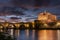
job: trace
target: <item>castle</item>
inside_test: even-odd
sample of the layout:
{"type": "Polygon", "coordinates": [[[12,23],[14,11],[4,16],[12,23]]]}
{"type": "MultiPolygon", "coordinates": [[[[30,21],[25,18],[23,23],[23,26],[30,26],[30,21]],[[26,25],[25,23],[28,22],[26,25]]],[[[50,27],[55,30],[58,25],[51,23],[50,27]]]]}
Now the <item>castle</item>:
{"type": "Polygon", "coordinates": [[[38,15],[38,20],[39,20],[45,23],[47,22],[50,23],[48,22],[53,22],[57,20],[57,19],[56,15],[54,15],[46,11],[43,12],[38,15]]]}

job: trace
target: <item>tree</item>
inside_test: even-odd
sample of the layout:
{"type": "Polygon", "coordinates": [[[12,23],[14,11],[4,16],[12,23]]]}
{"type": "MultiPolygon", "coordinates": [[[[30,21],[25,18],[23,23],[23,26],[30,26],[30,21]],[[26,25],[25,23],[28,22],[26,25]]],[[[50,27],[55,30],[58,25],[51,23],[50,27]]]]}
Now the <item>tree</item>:
{"type": "Polygon", "coordinates": [[[0,40],[16,40],[13,36],[13,39],[10,35],[6,35],[4,32],[0,32],[0,40]]]}
{"type": "Polygon", "coordinates": [[[48,25],[52,28],[56,23],[57,22],[52,22],[48,23],[48,25]]]}
{"type": "Polygon", "coordinates": [[[29,28],[32,29],[33,27],[32,23],[29,23],[29,28]]]}

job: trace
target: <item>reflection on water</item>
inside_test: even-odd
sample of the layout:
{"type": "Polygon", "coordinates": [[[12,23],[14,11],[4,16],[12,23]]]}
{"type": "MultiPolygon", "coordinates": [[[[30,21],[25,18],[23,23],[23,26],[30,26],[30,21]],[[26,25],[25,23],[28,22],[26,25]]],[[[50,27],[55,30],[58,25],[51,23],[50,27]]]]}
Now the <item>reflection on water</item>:
{"type": "Polygon", "coordinates": [[[5,30],[0,29],[1,32],[5,32],[9,33],[12,37],[16,37],[17,39],[18,40],[60,40],[59,35],[60,37],[60,30],[27,30],[29,29],[25,30],[20,30],[8,29],[3,29],[5,30]]]}
{"type": "Polygon", "coordinates": [[[39,36],[39,40],[57,40],[57,30],[41,30],[40,32],[39,30],[38,36],[39,34],[38,38],[39,36]]]}

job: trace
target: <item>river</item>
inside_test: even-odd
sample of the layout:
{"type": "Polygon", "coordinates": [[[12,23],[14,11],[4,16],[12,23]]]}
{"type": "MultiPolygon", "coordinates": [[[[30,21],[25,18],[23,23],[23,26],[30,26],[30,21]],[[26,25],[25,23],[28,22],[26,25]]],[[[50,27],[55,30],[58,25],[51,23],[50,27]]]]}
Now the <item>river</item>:
{"type": "Polygon", "coordinates": [[[24,30],[20,30],[14,29],[16,30],[12,29],[9,29],[5,30],[7,29],[4,30],[0,29],[1,33],[3,31],[4,32],[8,32],[12,37],[16,37],[17,40],[60,40],[60,30],[27,30],[29,29],[24,30]]]}

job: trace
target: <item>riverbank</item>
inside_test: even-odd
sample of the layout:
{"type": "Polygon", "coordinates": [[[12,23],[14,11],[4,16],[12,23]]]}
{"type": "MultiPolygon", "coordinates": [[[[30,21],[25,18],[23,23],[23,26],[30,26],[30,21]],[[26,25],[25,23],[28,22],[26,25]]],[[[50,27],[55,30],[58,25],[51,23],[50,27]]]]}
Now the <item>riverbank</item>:
{"type": "Polygon", "coordinates": [[[60,30],[60,28],[0,28],[1,29],[11,29],[22,30],[27,30],[25,29],[32,30],[60,30]]]}

